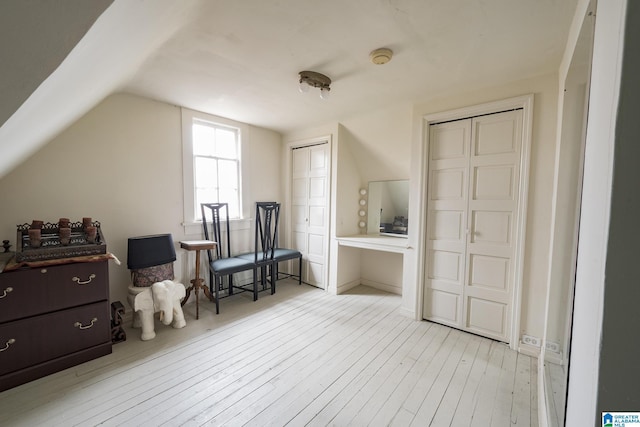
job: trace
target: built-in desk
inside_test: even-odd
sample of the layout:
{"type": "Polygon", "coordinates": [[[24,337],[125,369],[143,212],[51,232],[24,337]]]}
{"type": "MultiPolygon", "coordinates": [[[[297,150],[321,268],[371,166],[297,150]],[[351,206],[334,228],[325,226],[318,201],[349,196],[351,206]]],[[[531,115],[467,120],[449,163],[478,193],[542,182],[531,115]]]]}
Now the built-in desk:
{"type": "Polygon", "coordinates": [[[396,294],[402,294],[404,261],[410,248],[408,239],[377,235],[353,235],[336,237],[337,249],[334,262],[336,263],[335,276],[336,292],[340,294],[360,284],[372,287],[396,294]]]}
{"type": "Polygon", "coordinates": [[[404,254],[409,247],[408,244],[408,239],[403,237],[393,237],[371,234],[373,235],[355,235],[351,236],[337,237],[338,245],[380,251],[404,254]]]}

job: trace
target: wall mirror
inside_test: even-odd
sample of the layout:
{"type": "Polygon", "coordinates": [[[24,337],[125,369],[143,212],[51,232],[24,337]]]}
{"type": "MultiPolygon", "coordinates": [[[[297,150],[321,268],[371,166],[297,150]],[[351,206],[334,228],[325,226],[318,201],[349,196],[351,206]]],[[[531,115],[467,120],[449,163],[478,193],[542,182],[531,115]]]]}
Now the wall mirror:
{"type": "Polygon", "coordinates": [[[409,180],[395,180],[393,181],[375,181],[369,182],[368,189],[368,209],[367,234],[378,234],[399,237],[407,237],[408,231],[408,213],[409,191],[409,180]]]}
{"type": "Polygon", "coordinates": [[[557,185],[555,224],[550,270],[550,281],[547,298],[547,315],[541,355],[544,364],[543,385],[547,415],[547,425],[554,427],[564,426],[571,333],[572,313],[576,266],[582,178],[582,172],[588,103],[590,69],[594,27],[594,6],[595,2],[591,2],[584,18],[564,84],[564,92],[561,136],[558,162],[563,166],[558,170],[557,185]]]}

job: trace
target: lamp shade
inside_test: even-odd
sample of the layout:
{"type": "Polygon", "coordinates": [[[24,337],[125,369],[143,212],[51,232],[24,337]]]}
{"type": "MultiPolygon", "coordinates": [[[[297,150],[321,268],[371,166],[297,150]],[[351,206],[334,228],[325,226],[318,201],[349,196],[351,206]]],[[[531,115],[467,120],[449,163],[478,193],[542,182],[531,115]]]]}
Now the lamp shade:
{"type": "Polygon", "coordinates": [[[171,263],[176,260],[176,253],[171,234],[160,234],[156,235],[133,237],[128,239],[128,250],[127,263],[128,269],[133,270],[141,269],[164,264],[171,263]]]}

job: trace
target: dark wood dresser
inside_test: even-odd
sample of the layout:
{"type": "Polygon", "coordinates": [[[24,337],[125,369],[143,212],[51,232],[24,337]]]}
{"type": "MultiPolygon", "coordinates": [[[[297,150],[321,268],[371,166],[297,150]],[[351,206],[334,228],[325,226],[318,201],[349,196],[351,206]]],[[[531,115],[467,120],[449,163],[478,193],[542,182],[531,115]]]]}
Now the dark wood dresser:
{"type": "Polygon", "coordinates": [[[0,392],[5,390],[112,352],[109,299],[108,262],[104,261],[86,262],[0,272],[0,392]]]}

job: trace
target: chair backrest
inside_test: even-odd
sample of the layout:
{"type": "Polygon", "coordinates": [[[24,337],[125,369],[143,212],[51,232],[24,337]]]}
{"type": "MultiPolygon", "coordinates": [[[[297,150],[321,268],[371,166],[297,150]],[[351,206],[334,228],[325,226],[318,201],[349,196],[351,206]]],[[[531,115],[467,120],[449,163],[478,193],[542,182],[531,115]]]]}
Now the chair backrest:
{"type": "MultiPolygon", "coordinates": [[[[215,259],[220,259],[229,257],[231,253],[230,248],[230,231],[228,209],[228,203],[202,203],[201,207],[204,236],[205,240],[211,240],[216,242],[215,250],[215,259]],[[223,239],[221,222],[225,221],[226,235],[223,239]],[[208,222],[209,215],[211,218],[211,232],[209,231],[208,222]]],[[[212,250],[208,250],[209,263],[214,260],[212,250]]]]}
{"type": "Polygon", "coordinates": [[[255,252],[255,262],[273,260],[274,255],[274,251],[277,247],[278,228],[280,204],[276,202],[256,202],[256,213],[255,218],[256,222],[255,229],[255,240],[254,244],[255,252]]]}

